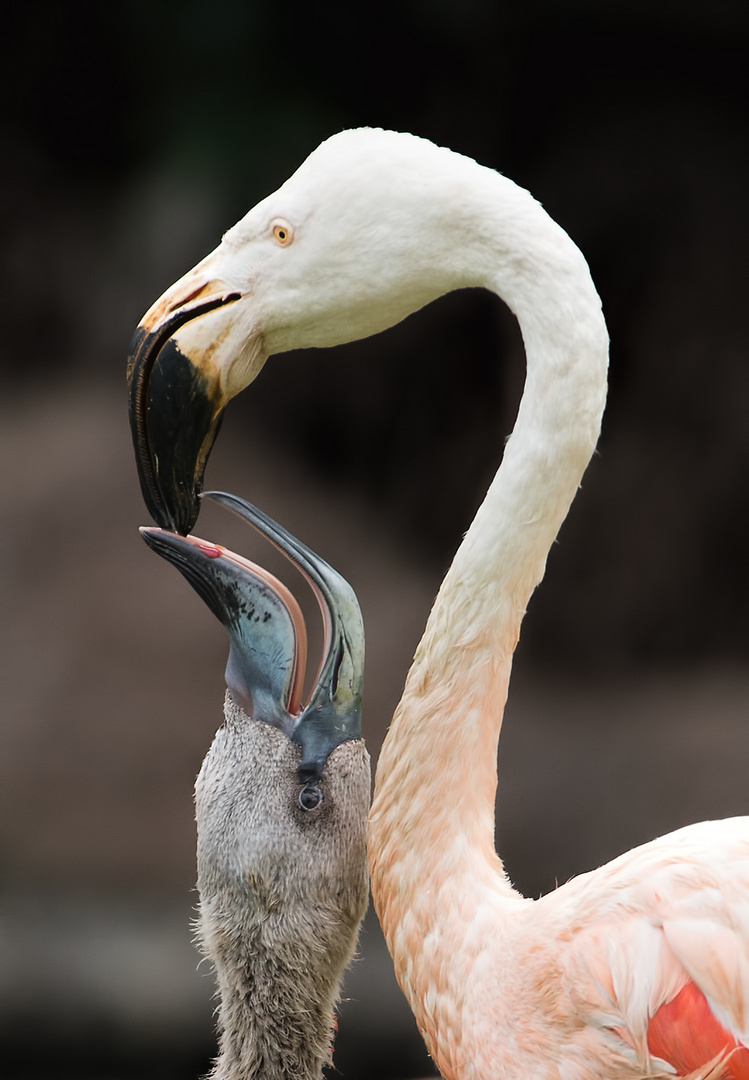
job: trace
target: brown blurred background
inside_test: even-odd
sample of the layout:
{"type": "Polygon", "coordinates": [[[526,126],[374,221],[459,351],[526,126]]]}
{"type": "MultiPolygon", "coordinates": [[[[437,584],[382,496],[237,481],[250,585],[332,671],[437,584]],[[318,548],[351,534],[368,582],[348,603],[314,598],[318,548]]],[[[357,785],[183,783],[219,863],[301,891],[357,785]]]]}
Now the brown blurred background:
{"type": "MultiPolygon", "coordinates": [[[[2,607],[0,751],[0,1064],[11,1079],[198,1077],[212,1055],[211,977],[190,944],[194,870],[193,779],[222,714],[224,633],[178,575],[148,552],[135,531],[145,520],[129,444],[123,372],[129,337],[143,311],[252,204],[279,184],[320,140],[343,127],[369,124],[413,131],[475,157],[530,188],[583,248],[601,293],[612,337],[610,402],[600,445],[524,627],[501,750],[498,842],[514,882],[532,896],[640,841],[694,819],[746,812],[749,737],[747,318],[749,9],[743,0],[706,3],[565,0],[404,0],[376,5],[253,0],[30,3],[3,17],[2,219],[2,607]]],[[[258,503],[345,573],[360,595],[369,639],[364,725],[376,755],[434,592],[500,458],[523,382],[522,348],[513,319],[493,297],[466,292],[448,297],[383,336],[330,352],[273,358],[252,390],[231,405],[206,480],[258,503]]],[[[371,918],[343,1005],[336,1065],[345,1078],[407,1077],[430,1071],[371,918]]],[[[198,531],[276,567],[260,542],[214,508],[203,512],[198,531]]]]}

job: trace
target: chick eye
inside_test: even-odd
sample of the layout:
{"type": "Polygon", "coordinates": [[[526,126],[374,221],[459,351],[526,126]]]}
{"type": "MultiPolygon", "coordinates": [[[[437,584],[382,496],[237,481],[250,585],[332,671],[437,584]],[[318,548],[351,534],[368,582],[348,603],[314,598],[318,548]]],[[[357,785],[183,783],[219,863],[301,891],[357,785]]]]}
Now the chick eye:
{"type": "Polygon", "coordinates": [[[285,222],[276,222],[272,229],[273,235],[277,243],[281,246],[287,246],[293,241],[293,232],[291,226],[285,222]]]}
{"type": "Polygon", "coordinates": [[[318,787],[312,783],[308,783],[302,789],[299,794],[298,799],[299,805],[302,810],[311,811],[317,808],[322,803],[322,794],[318,787]]]}

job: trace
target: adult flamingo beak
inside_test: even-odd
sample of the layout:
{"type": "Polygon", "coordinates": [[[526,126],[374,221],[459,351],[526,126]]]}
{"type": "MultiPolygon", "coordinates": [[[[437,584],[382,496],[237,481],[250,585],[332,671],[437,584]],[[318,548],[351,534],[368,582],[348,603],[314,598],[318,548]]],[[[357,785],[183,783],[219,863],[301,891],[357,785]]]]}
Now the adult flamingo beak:
{"type": "MultiPolygon", "coordinates": [[[[219,428],[224,407],[237,388],[230,385],[232,367],[239,358],[250,382],[264,362],[256,335],[236,307],[243,294],[229,286],[219,275],[219,248],[164,293],[142,319],[133,338],[128,359],[129,413],[140,483],[146,506],[159,526],[186,535],[197,520],[204,469],[219,428]]],[[[249,319],[248,304],[243,307],[244,316],[249,319]]]]}
{"type": "Polygon", "coordinates": [[[363,624],[358,602],[351,586],[328,564],[260,510],[236,496],[212,492],[205,495],[229,507],[253,525],[296,565],[313,589],[321,609],[325,630],[323,656],[315,683],[306,703],[301,700],[306,662],[306,632],[302,612],[290,591],[263,568],[220,546],[193,537],[153,528],[141,528],[141,534],[150,547],[177,567],[229,632],[231,645],[225,680],[233,697],[248,715],[278,728],[300,747],[299,783],[311,798],[329,755],[340,743],[361,737],[361,708],[364,656],[363,624]]]}

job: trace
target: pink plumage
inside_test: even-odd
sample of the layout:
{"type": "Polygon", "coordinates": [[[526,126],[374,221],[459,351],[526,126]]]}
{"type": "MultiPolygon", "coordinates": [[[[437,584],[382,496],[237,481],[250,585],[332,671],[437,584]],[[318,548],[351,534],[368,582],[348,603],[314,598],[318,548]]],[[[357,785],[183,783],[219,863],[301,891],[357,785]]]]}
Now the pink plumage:
{"type": "MultiPolygon", "coordinates": [[[[526,606],[597,441],[606,389],[607,336],[597,296],[581,253],[530,197],[498,180],[490,203],[491,182],[477,166],[474,185],[483,201],[481,242],[464,237],[481,281],[508,301],[520,320],[529,370],[515,428],[505,447],[503,461],[440,589],[379,760],[369,834],[372,893],[398,977],[429,1049],[445,1080],[637,1080],[674,1075],[703,1080],[749,1080],[749,818],[701,823],[646,844],[534,901],[515,892],[493,847],[498,741],[514,652],[526,606]]],[[[472,181],[461,170],[461,196],[470,207],[472,181]]]]}

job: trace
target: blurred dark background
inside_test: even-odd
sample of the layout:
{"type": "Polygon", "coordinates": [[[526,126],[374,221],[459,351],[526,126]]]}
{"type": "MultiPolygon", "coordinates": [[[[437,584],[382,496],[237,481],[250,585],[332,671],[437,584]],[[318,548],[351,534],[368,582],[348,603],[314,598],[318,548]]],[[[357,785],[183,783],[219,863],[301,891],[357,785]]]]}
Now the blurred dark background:
{"type": "MultiPolygon", "coordinates": [[[[748,569],[749,364],[747,360],[749,9],[743,0],[697,5],[643,2],[415,0],[369,5],[251,1],[30,2],[4,15],[2,42],[2,297],[2,611],[0,1053],[4,1076],[190,1078],[205,1071],[212,1049],[210,979],[189,942],[194,871],[191,783],[221,715],[225,641],[198,599],[139,542],[135,526],[146,522],[129,447],[123,372],[129,337],[146,307],[331,133],[358,124],[409,130],[466,153],[530,188],[584,250],[602,297],[612,339],[610,397],[601,443],[523,630],[501,753],[498,842],[515,883],[532,896],[650,836],[697,818],[745,812],[749,690],[748,569]]],[[[450,296],[378,338],[331,351],[274,358],[251,391],[232,404],[206,479],[255,500],[343,570],[360,594],[368,633],[367,737],[376,754],[435,590],[500,458],[523,384],[522,346],[513,318],[495,297],[468,291],[450,296]]],[[[409,1077],[430,1072],[371,918],[342,1011],[336,1065],[344,1077],[409,1077]]],[[[199,532],[269,562],[267,553],[216,511],[202,515],[199,532]]]]}

